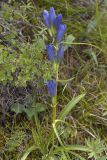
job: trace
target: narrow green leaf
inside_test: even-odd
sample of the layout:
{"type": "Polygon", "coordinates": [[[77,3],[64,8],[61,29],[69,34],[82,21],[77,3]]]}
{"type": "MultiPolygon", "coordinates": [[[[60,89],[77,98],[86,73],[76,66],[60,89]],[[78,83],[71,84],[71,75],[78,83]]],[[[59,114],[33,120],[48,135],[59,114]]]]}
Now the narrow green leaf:
{"type": "Polygon", "coordinates": [[[68,146],[63,146],[57,147],[56,145],[56,149],[53,151],[56,153],[60,151],[79,151],[90,152],[90,150],[87,146],[79,145],[66,145],[68,146]]]}
{"type": "Polygon", "coordinates": [[[32,135],[36,146],[39,148],[40,142],[40,140],[38,134],[34,128],[32,128],[32,135]]]}
{"type": "Polygon", "coordinates": [[[27,151],[26,151],[21,159],[22,160],[26,160],[26,159],[30,153],[34,150],[36,150],[36,147],[35,146],[31,146],[30,149],[29,147],[27,151]]]}
{"type": "Polygon", "coordinates": [[[78,102],[86,95],[84,94],[82,94],[72,99],[64,108],[60,113],[59,117],[58,118],[58,119],[63,120],[71,110],[72,109],[73,109],[78,102]]]}
{"type": "Polygon", "coordinates": [[[98,63],[96,53],[93,51],[90,52],[90,53],[92,56],[97,66],[98,66],[98,63]]]}

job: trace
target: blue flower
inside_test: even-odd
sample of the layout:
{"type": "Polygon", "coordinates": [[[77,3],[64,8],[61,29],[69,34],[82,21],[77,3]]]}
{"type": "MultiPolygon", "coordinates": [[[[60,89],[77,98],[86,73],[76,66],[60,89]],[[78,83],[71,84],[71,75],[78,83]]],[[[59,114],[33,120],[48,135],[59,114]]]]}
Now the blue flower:
{"type": "Polygon", "coordinates": [[[62,22],[62,14],[58,14],[58,15],[55,20],[54,24],[56,28],[57,30],[62,22]]]}
{"type": "Polygon", "coordinates": [[[52,97],[56,95],[56,84],[55,80],[49,80],[47,84],[48,90],[49,95],[52,97]]]}
{"type": "Polygon", "coordinates": [[[55,25],[54,24],[56,17],[55,11],[53,7],[51,7],[49,12],[46,10],[43,11],[43,17],[45,25],[46,25],[49,29],[51,25],[55,25]]]}
{"type": "Polygon", "coordinates": [[[49,17],[50,25],[53,25],[55,21],[56,17],[55,11],[53,7],[50,8],[49,17]]]}
{"type": "Polygon", "coordinates": [[[60,25],[57,32],[56,39],[59,43],[63,38],[64,34],[66,30],[66,25],[60,24],[60,25]]]}
{"type": "Polygon", "coordinates": [[[57,17],[55,11],[53,7],[51,7],[49,12],[46,10],[43,11],[43,17],[45,25],[49,28],[50,28],[50,26],[54,25],[52,26],[56,27],[57,30],[59,26],[62,22],[62,14],[59,14],[57,17]]]}
{"type": "Polygon", "coordinates": [[[60,45],[57,53],[57,58],[58,62],[60,62],[64,56],[64,47],[61,43],[60,45]]]}
{"type": "Polygon", "coordinates": [[[47,10],[44,10],[43,13],[43,17],[45,25],[49,28],[50,27],[50,23],[49,16],[50,18],[49,13],[47,10]]]}
{"type": "Polygon", "coordinates": [[[55,50],[53,45],[47,45],[46,47],[47,49],[49,60],[53,61],[55,58],[55,50]]]}

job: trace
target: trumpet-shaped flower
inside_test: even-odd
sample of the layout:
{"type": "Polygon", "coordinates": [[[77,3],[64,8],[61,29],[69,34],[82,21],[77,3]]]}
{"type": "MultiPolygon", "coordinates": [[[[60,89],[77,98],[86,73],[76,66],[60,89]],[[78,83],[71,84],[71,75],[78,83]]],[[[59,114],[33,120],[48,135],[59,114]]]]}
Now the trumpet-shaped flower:
{"type": "Polygon", "coordinates": [[[54,24],[56,28],[57,30],[62,22],[62,14],[58,14],[58,15],[55,20],[54,24]]]}
{"type": "Polygon", "coordinates": [[[56,95],[56,84],[55,80],[49,80],[47,84],[48,90],[49,95],[52,97],[56,95]]]}
{"type": "Polygon", "coordinates": [[[52,61],[55,59],[55,50],[53,45],[47,45],[46,47],[47,49],[49,60],[52,61]]]}
{"type": "Polygon", "coordinates": [[[56,17],[55,11],[53,7],[50,8],[49,17],[50,25],[53,25],[55,21],[56,17]]]}
{"type": "Polygon", "coordinates": [[[56,28],[57,30],[62,22],[62,14],[58,14],[58,15],[57,17],[55,11],[53,7],[51,7],[49,12],[46,10],[43,11],[43,16],[44,22],[46,26],[46,27],[50,28],[52,26],[56,28]]]}
{"type": "Polygon", "coordinates": [[[60,24],[60,25],[57,32],[56,38],[57,42],[60,42],[63,38],[64,34],[66,30],[66,25],[60,24]]]}
{"type": "Polygon", "coordinates": [[[49,28],[50,26],[49,13],[47,10],[44,10],[43,13],[43,17],[45,25],[49,28]]]}
{"type": "Polygon", "coordinates": [[[55,25],[54,24],[56,17],[55,11],[53,7],[51,7],[49,12],[46,10],[43,11],[43,17],[45,25],[46,25],[49,29],[51,25],[55,25]]]}
{"type": "Polygon", "coordinates": [[[57,53],[57,58],[58,62],[60,62],[64,56],[64,47],[61,43],[60,45],[57,53]]]}

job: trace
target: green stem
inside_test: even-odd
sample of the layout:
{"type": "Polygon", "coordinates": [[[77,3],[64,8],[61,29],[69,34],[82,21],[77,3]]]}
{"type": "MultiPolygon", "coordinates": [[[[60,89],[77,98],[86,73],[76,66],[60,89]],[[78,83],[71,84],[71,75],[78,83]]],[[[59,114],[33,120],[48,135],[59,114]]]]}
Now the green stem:
{"type": "Polygon", "coordinates": [[[99,13],[99,7],[98,0],[96,0],[96,17],[98,17],[99,13]]]}
{"type": "MultiPolygon", "coordinates": [[[[55,66],[56,82],[56,95],[52,98],[52,102],[53,114],[53,119],[52,124],[55,124],[56,117],[57,109],[57,91],[58,81],[58,77],[59,65],[57,62],[55,66]]],[[[53,131],[53,145],[54,147],[54,142],[55,136],[54,129],[53,131]]]]}
{"type": "Polygon", "coordinates": [[[52,123],[55,123],[56,115],[56,107],[57,103],[56,105],[57,97],[55,97],[57,96],[53,97],[52,102],[53,114],[53,119],[52,123]]]}

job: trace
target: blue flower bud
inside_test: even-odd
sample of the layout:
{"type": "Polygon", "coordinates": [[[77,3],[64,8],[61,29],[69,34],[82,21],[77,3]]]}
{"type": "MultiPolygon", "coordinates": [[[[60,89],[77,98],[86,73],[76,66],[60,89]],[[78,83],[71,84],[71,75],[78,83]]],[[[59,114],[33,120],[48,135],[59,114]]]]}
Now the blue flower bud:
{"type": "Polygon", "coordinates": [[[53,25],[56,18],[56,16],[55,11],[53,7],[51,7],[50,10],[49,15],[50,25],[53,25]]]}
{"type": "Polygon", "coordinates": [[[54,24],[56,28],[57,30],[62,22],[62,14],[59,14],[56,18],[54,24]]]}
{"type": "Polygon", "coordinates": [[[61,43],[60,45],[57,53],[57,58],[58,62],[60,62],[64,56],[64,47],[61,43]]]}
{"type": "Polygon", "coordinates": [[[55,50],[53,45],[47,45],[46,47],[47,49],[49,60],[53,61],[55,58],[55,50]]]}
{"type": "Polygon", "coordinates": [[[59,43],[63,38],[64,34],[66,30],[66,25],[60,24],[60,25],[57,32],[56,39],[59,43]]]}
{"type": "Polygon", "coordinates": [[[49,80],[47,84],[48,90],[49,95],[52,97],[56,95],[56,84],[55,80],[49,80]]]}
{"type": "Polygon", "coordinates": [[[50,26],[49,13],[47,10],[44,10],[43,13],[43,17],[45,25],[49,28],[50,26]]]}

